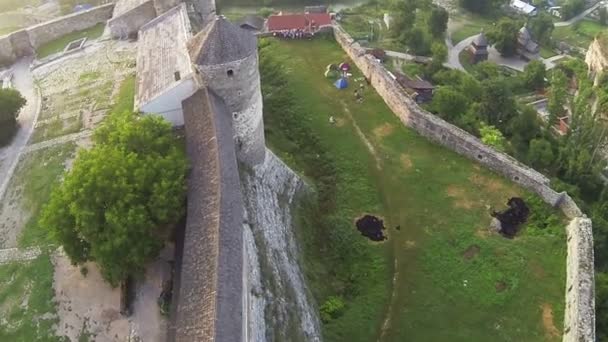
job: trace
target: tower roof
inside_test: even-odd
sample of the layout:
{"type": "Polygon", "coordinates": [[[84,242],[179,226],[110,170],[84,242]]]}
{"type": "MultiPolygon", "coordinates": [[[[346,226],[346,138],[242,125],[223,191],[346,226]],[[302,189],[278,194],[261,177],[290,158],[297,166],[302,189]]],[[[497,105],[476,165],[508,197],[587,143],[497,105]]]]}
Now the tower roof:
{"type": "Polygon", "coordinates": [[[231,23],[224,16],[218,16],[213,20],[189,42],[189,52],[192,62],[198,65],[213,65],[226,63],[242,59],[252,54],[257,48],[257,42],[255,36],[249,32],[231,23]]]}
{"type": "Polygon", "coordinates": [[[487,40],[483,31],[481,31],[479,35],[475,38],[473,42],[476,46],[480,47],[483,46],[487,46],[488,44],[487,40]]]}

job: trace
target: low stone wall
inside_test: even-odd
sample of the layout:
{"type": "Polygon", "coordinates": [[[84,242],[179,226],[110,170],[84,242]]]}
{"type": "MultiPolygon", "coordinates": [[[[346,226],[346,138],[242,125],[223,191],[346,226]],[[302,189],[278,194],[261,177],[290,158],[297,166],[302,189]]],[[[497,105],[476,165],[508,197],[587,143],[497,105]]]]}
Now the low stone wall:
{"type": "Polygon", "coordinates": [[[38,48],[42,45],[72,32],[86,29],[96,25],[102,23],[111,18],[114,4],[110,3],[105,5],[99,6],[86,11],[75,13],[17,31],[11,33],[0,37],[0,66],[5,65],[9,65],[19,58],[25,56],[33,54],[36,48],[38,48]]]}
{"type": "Polygon", "coordinates": [[[108,22],[108,26],[110,30],[112,37],[116,39],[126,39],[135,36],[141,27],[153,19],[158,15],[154,5],[154,1],[150,0],[145,2],[134,8],[124,13],[113,17],[108,22]]]}
{"type": "Polygon", "coordinates": [[[65,35],[76,31],[83,30],[104,22],[111,18],[113,10],[114,4],[108,4],[96,7],[89,10],[76,13],[65,16],[27,28],[31,44],[35,49],[47,43],[65,35]]]}
{"type": "Polygon", "coordinates": [[[566,294],[567,312],[565,319],[563,341],[593,341],[595,336],[594,294],[593,275],[593,242],[591,228],[591,220],[587,219],[567,193],[558,193],[550,187],[549,179],[538,172],[524,165],[513,158],[489,147],[467,132],[422,109],[406,94],[404,90],[381,64],[372,57],[339,26],[334,26],[335,39],[364,75],[389,107],[402,122],[427,138],[477,162],[502,175],[537,194],[547,203],[562,210],[565,215],[572,220],[568,227],[568,248],[567,267],[568,281],[566,294]]]}

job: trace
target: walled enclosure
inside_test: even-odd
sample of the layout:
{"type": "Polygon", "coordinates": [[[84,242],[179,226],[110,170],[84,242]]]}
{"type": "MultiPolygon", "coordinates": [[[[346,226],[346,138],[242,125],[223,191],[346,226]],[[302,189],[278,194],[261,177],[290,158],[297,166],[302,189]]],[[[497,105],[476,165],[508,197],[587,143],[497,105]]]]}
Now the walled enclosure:
{"type": "Polygon", "coordinates": [[[559,193],[552,189],[546,177],[509,156],[484,145],[480,140],[461,129],[420,108],[415,101],[407,96],[404,90],[381,64],[369,55],[365,55],[365,50],[348,35],[340,26],[336,25],[334,29],[335,39],[362,72],[389,107],[406,126],[410,127],[425,137],[477,162],[506,177],[539,195],[545,202],[561,210],[571,221],[567,228],[567,280],[565,298],[566,305],[563,338],[563,342],[586,341],[595,341],[594,283],[592,222],[581,211],[566,192],[559,193]]]}
{"type": "Polygon", "coordinates": [[[111,2],[110,4],[99,6],[86,11],[75,13],[20,30],[0,37],[0,65],[8,65],[14,62],[18,58],[32,54],[34,50],[47,43],[72,32],[86,29],[106,21],[111,18],[114,6],[111,2]]]}

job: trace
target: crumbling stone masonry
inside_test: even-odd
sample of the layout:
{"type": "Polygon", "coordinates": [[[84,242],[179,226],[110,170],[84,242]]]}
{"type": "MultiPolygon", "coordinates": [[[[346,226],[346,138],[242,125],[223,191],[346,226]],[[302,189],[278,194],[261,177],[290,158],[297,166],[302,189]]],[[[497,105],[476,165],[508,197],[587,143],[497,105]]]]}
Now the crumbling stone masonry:
{"type": "Polygon", "coordinates": [[[566,309],[563,337],[563,342],[595,341],[593,246],[591,220],[584,215],[567,193],[558,193],[550,187],[549,179],[538,172],[520,163],[516,160],[483,144],[480,140],[461,129],[420,108],[413,99],[409,98],[401,87],[383,65],[375,60],[339,26],[334,26],[334,38],[362,72],[389,107],[403,123],[429,139],[473,160],[506,177],[539,195],[545,202],[561,210],[571,221],[567,228],[568,237],[567,246],[567,290],[565,295],[566,309]]]}

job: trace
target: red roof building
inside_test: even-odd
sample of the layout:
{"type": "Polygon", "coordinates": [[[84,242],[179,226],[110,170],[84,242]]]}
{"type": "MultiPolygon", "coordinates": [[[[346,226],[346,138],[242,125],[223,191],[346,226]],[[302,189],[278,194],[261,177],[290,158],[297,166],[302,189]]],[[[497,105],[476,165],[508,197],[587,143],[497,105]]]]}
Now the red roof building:
{"type": "Polygon", "coordinates": [[[304,14],[289,14],[271,15],[268,19],[267,25],[269,33],[270,32],[289,30],[300,30],[308,32],[314,32],[320,29],[320,28],[332,25],[331,16],[327,13],[308,13],[304,14]]]}

